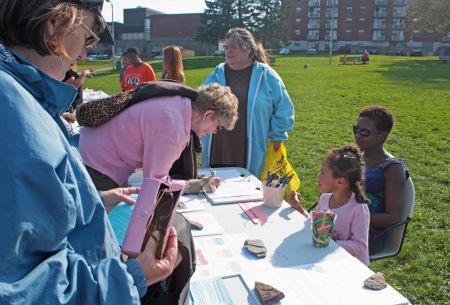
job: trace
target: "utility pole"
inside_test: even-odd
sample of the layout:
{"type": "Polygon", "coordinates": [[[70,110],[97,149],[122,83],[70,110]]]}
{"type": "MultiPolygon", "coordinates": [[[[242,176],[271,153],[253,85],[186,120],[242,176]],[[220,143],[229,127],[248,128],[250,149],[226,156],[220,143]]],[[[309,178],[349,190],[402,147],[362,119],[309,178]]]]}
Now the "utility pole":
{"type": "Polygon", "coordinates": [[[331,66],[332,62],[332,51],[333,43],[334,25],[334,8],[335,0],[328,0],[332,2],[331,17],[330,32],[329,47],[329,63],[331,66]]]}
{"type": "MultiPolygon", "coordinates": [[[[112,14],[111,17],[111,32],[114,43],[115,43],[114,26],[114,17],[113,4],[111,0],[106,0],[107,3],[108,1],[111,5],[112,14]]],[[[115,46],[113,43],[112,48],[112,66],[113,72],[115,69],[115,46]]]]}

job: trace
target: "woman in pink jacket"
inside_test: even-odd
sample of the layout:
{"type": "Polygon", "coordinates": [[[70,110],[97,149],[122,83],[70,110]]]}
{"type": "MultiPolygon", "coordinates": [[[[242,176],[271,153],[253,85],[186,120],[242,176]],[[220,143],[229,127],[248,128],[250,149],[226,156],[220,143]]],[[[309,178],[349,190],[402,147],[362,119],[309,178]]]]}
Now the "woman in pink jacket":
{"type": "Polygon", "coordinates": [[[199,87],[197,99],[193,102],[188,98],[177,96],[154,97],[135,104],[121,112],[105,123],[95,128],[84,127],[81,131],[80,140],[80,151],[88,170],[98,189],[103,189],[98,185],[104,185],[106,189],[127,185],[128,177],[138,168],[143,168],[145,178],[155,178],[170,184],[168,174],[173,162],[177,160],[189,141],[191,129],[199,137],[214,133],[221,128],[232,130],[237,119],[237,100],[228,87],[213,84],[208,86],[199,87]]]}

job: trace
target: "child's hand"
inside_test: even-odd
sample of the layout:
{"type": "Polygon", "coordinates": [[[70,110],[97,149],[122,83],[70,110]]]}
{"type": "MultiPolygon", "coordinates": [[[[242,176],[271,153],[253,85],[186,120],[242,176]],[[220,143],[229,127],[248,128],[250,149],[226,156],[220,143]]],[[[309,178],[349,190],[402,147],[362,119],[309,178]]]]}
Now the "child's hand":
{"type": "Polygon", "coordinates": [[[290,205],[299,212],[307,218],[309,217],[309,213],[305,210],[302,204],[304,203],[304,200],[301,194],[297,192],[293,191],[292,191],[290,195],[289,202],[290,205]]]}

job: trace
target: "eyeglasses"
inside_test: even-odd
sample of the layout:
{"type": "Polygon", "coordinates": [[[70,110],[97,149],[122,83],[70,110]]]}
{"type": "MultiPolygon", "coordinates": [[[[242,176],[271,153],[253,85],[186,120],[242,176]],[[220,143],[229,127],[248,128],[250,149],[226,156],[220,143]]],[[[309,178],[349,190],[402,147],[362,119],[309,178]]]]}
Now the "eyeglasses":
{"type": "Polygon", "coordinates": [[[85,42],[84,46],[86,49],[90,49],[94,47],[100,40],[99,36],[95,34],[92,30],[83,23],[81,23],[81,26],[91,34],[91,36],[85,38],[85,42]]]}
{"type": "MultiPolygon", "coordinates": [[[[373,131],[371,129],[363,127],[359,127],[358,125],[353,125],[353,132],[355,135],[359,133],[360,136],[363,137],[369,137],[372,133],[373,131]]],[[[381,133],[383,131],[376,131],[377,133],[381,133]]]]}

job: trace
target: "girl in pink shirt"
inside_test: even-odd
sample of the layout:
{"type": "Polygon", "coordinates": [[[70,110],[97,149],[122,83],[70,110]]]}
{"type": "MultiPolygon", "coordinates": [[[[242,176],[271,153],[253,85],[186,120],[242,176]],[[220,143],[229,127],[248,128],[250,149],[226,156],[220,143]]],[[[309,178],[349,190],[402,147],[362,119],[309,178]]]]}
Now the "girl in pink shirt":
{"type": "MultiPolygon", "coordinates": [[[[317,178],[321,194],[317,206],[317,211],[324,211],[329,210],[333,211],[336,215],[335,223],[332,238],[335,241],[349,253],[357,258],[366,265],[369,265],[368,242],[369,221],[370,217],[369,210],[367,204],[369,201],[364,195],[363,180],[364,162],[358,148],[351,146],[347,146],[342,148],[332,150],[323,163],[317,178]]],[[[310,216],[303,207],[300,202],[298,193],[292,192],[290,200],[290,204],[296,209],[307,217],[310,216]]]]}

